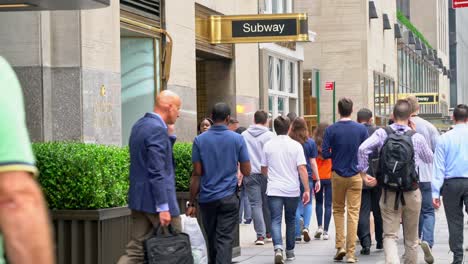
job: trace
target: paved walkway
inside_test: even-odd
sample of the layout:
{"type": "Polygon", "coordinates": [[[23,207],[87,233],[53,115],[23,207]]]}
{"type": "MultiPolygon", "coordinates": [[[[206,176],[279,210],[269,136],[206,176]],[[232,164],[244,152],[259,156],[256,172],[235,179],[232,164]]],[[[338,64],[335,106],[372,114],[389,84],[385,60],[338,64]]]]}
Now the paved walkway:
{"type": "MultiPolygon", "coordinates": [[[[240,225],[241,256],[234,259],[232,262],[246,264],[256,264],[273,263],[273,249],[272,242],[268,242],[263,246],[255,246],[253,242],[255,239],[253,224],[247,225],[240,225]]],[[[333,257],[335,253],[334,244],[335,242],[334,237],[335,236],[333,219],[330,225],[330,240],[326,241],[322,240],[313,240],[308,243],[304,243],[296,244],[295,255],[296,253],[296,260],[288,263],[302,264],[303,263],[333,263],[333,257]]],[[[449,251],[448,238],[448,228],[446,223],[445,214],[441,208],[436,214],[435,243],[433,251],[435,259],[435,263],[439,263],[446,264],[451,263],[452,255],[449,251]]],[[[371,249],[371,255],[367,256],[360,256],[359,252],[361,248],[359,244],[356,245],[356,254],[359,259],[359,263],[368,263],[377,264],[384,263],[384,254],[383,250],[377,251],[374,244],[371,249]]],[[[400,232],[399,250],[400,256],[404,253],[402,235],[400,232]]],[[[311,233],[313,234],[317,225],[315,219],[315,211],[313,217],[314,221],[311,224],[311,233]]],[[[420,250],[419,259],[419,263],[424,263],[422,250],[420,250]]],[[[464,235],[466,242],[468,239],[468,227],[466,225],[464,235]]],[[[468,263],[468,258],[465,256],[465,263],[468,263]]]]}

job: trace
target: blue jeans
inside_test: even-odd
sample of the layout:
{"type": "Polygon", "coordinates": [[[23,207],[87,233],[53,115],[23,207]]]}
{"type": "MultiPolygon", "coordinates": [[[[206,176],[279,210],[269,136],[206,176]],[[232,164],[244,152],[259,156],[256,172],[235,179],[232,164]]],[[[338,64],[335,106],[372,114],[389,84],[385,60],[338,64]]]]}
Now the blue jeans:
{"type": "Polygon", "coordinates": [[[245,186],[241,186],[240,199],[239,221],[239,223],[243,223],[242,222],[243,217],[245,220],[252,219],[252,212],[248,196],[246,190],[245,186]]]}
{"type": "Polygon", "coordinates": [[[321,187],[320,191],[315,194],[316,202],[316,214],[318,226],[322,226],[324,201],[325,199],[325,210],[324,227],[324,231],[328,231],[332,213],[332,191],[331,180],[329,179],[324,179],[326,180],[321,180],[321,187]]]}
{"type": "Polygon", "coordinates": [[[267,176],[260,174],[253,174],[249,176],[244,176],[243,181],[244,186],[250,203],[251,209],[252,218],[254,223],[254,229],[257,234],[257,238],[260,237],[264,237],[265,239],[266,233],[271,233],[271,219],[269,210],[268,205],[266,193],[267,181],[267,176]]]}
{"type": "Polygon", "coordinates": [[[302,197],[304,190],[302,183],[301,184],[301,196],[299,197],[298,206],[296,212],[296,230],[295,234],[297,238],[301,237],[300,220],[302,217],[304,224],[304,228],[309,228],[310,221],[312,216],[312,199],[314,191],[314,183],[311,178],[309,178],[310,196],[310,202],[305,205],[303,205],[301,197],[302,197]]]}
{"type": "Polygon", "coordinates": [[[422,201],[420,217],[419,222],[419,236],[422,240],[427,242],[432,249],[434,242],[434,237],[435,215],[434,208],[432,202],[432,191],[430,182],[421,182],[419,185],[422,197],[422,201]]]}
{"type": "Polygon", "coordinates": [[[296,213],[299,197],[288,197],[268,196],[268,202],[270,210],[271,215],[272,229],[272,237],[275,251],[277,249],[283,249],[283,245],[281,229],[283,208],[284,207],[285,214],[286,230],[286,251],[290,251],[294,250],[295,244],[295,219],[296,213]]]}

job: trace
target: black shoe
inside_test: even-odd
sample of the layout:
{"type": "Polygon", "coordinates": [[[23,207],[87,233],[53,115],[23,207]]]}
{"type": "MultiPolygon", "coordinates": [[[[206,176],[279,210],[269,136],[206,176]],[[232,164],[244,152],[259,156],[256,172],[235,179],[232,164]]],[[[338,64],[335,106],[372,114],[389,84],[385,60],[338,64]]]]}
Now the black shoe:
{"type": "Polygon", "coordinates": [[[361,249],[360,254],[363,255],[370,255],[370,249],[369,247],[365,247],[361,249]]]}
{"type": "Polygon", "coordinates": [[[381,250],[383,249],[383,243],[381,242],[379,243],[378,244],[377,242],[376,249],[381,250]]]}

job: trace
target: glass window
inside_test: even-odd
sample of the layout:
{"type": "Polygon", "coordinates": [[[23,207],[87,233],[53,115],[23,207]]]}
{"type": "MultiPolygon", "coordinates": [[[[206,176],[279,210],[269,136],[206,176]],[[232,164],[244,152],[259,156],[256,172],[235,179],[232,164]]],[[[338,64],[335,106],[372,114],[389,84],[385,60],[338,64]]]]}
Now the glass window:
{"type": "Polygon", "coordinates": [[[268,58],[268,82],[269,86],[268,86],[271,91],[274,87],[273,81],[274,71],[274,58],[270,56],[268,58]]]}
{"type": "Polygon", "coordinates": [[[281,0],[272,0],[272,13],[274,14],[281,13],[280,6],[280,4],[279,6],[281,0]]]}
{"type": "Polygon", "coordinates": [[[289,62],[289,74],[288,72],[289,78],[289,91],[290,93],[294,93],[295,89],[295,79],[294,68],[294,64],[293,62],[289,62]]]}
{"type": "Polygon", "coordinates": [[[288,4],[288,0],[282,0],[282,12],[285,13],[289,13],[288,4]]]}
{"type": "Polygon", "coordinates": [[[273,96],[269,96],[268,99],[268,105],[269,113],[272,114],[273,114],[273,96]]]}
{"type": "Polygon", "coordinates": [[[160,84],[159,63],[160,59],[159,46],[159,39],[139,37],[140,38],[125,37],[121,37],[121,92],[122,114],[122,145],[127,145],[131,130],[134,123],[146,113],[149,109],[153,109],[155,95],[160,91],[160,84]]]}
{"type": "Polygon", "coordinates": [[[281,97],[278,97],[278,115],[284,115],[288,113],[285,113],[285,98],[281,97]]]}
{"type": "Polygon", "coordinates": [[[280,59],[278,59],[278,61],[276,75],[277,86],[279,91],[284,91],[284,73],[285,75],[284,66],[284,60],[280,59]]]}
{"type": "Polygon", "coordinates": [[[379,77],[375,72],[374,74],[374,111],[375,115],[380,115],[379,108],[380,110],[380,100],[379,95],[380,97],[379,84],[379,77]]]}

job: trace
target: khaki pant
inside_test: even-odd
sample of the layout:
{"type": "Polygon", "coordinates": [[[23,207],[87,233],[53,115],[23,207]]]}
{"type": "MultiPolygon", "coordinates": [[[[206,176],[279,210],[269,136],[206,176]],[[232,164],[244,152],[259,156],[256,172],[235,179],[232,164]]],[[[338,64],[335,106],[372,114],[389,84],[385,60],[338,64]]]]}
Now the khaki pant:
{"type": "Polygon", "coordinates": [[[343,177],[333,172],[331,182],[332,180],[332,194],[333,214],[336,230],[336,249],[344,248],[345,244],[345,226],[344,222],[345,206],[347,210],[347,226],[346,245],[347,257],[355,257],[355,246],[361,201],[362,185],[362,177],[358,174],[351,177],[343,177]]]}
{"type": "Polygon", "coordinates": [[[385,203],[385,190],[382,191],[380,202],[381,212],[383,222],[385,263],[388,264],[399,264],[400,262],[397,246],[398,236],[400,225],[400,217],[402,218],[405,250],[403,259],[405,264],[416,264],[418,255],[417,249],[419,244],[418,231],[419,218],[422,199],[420,189],[417,190],[403,193],[406,206],[403,206],[399,200],[398,210],[395,210],[395,192],[387,191],[387,198],[385,203]]]}
{"type": "MultiPolygon", "coordinates": [[[[119,259],[118,264],[140,264],[144,262],[144,251],[143,242],[147,239],[152,235],[154,231],[153,227],[158,226],[159,224],[159,215],[155,214],[150,214],[138,211],[132,211],[132,220],[131,241],[127,245],[125,250],[125,254],[119,259]]],[[[181,231],[181,220],[180,215],[176,217],[172,217],[171,226],[176,230],[181,231]]]]}

